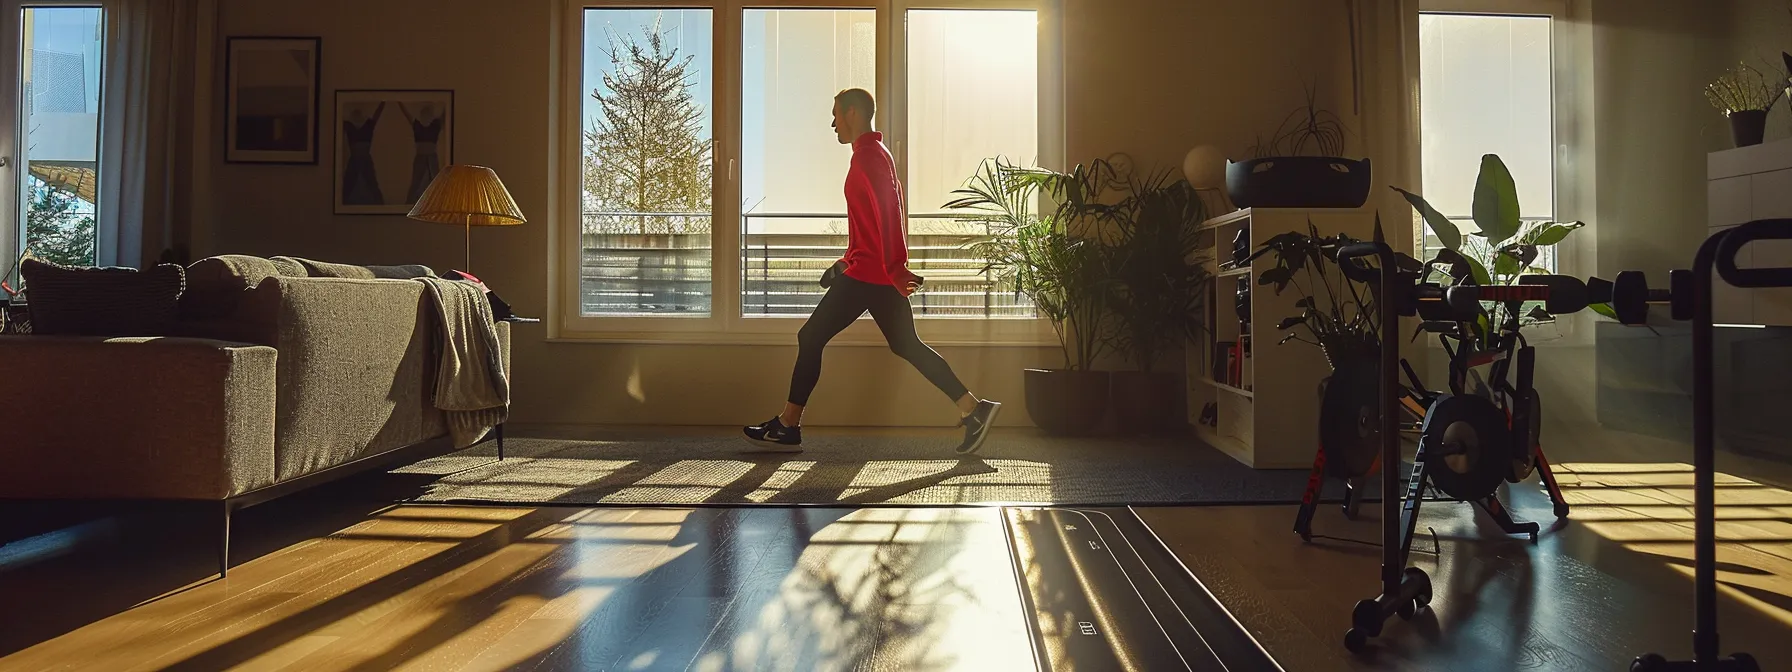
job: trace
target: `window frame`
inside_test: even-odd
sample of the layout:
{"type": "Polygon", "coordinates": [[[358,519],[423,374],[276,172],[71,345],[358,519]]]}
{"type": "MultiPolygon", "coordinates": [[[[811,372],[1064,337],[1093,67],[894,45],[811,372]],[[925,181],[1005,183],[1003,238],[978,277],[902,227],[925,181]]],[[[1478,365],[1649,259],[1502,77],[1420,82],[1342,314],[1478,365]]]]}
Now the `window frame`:
{"type": "MultiPolygon", "coordinates": [[[[1554,196],[1552,211],[1554,221],[1580,221],[1586,224],[1583,229],[1557,245],[1555,273],[1570,276],[1592,272],[1597,268],[1591,256],[1595,224],[1590,202],[1582,197],[1584,185],[1590,185],[1590,177],[1579,176],[1592,168],[1576,165],[1575,156],[1583,141],[1579,119],[1585,98],[1592,93],[1580,91],[1576,85],[1580,72],[1578,39],[1574,25],[1578,17],[1573,15],[1567,0],[1420,0],[1419,14],[1445,14],[1514,17],[1545,17],[1550,19],[1552,160],[1551,165],[1554,196]]],[[[1583,343],[1591,328],[1576,328],[1591,311],[1583,311],[1579,314],[1558,317],[1555,326],[1562,337],[1548,339],[1583,343]]],[[[1415,242],[1422,250],[1423,232],[1422,227],[1414,233],[1415,242]]],[[[1422,102],[1424,93],[1421,86],[1419,93],[1422,102]]]]}
{"type": "MultiPolygon", "coordinates": [[[[1064,155],[1062,33],[1057,0],[561,0],[555,36],[557,40],[554,103],[550,230],[548,337],[552,341],[664,344],[788,344],[805,321],[800,317],[744,316],[741,304],[741,160],[743,18],[746,9],[868,9],[877,11],[876,94],[880,102],[878,126],[894,156],[900,181],[907,187],[906,68],[906,36],[901,19],[909,9],[1015,9],[1036,11],[1039,18],[1040,165],[1062,170],[1064,155]],[[588,9],[710,9],[713,17],[712,84],[713,171],[712,196],[711,311],[703,316],[627,315],[583,316],[578,271],[582,260],[578,174],[582,150],[578,142],[583,115],[584,12],[588,9]]],[[[1030,347],[1057,345],[1050,323],[1043,319],[937,317],[916,316],[917,332],[931,344],[1030,347]]],[[[886,341],[868,316],[843,331],[832,344],[884,347],[886,341]]]]}
{"type": "MultiPolygon", "coordinates": [[[[1569,46],[1572,35],[1567,29],[1568,9],[1566,0],[1421,0],[1420,14],[1443,14],[1509,17],[1545,17],[1551,19],[1551,76],[1552,177],[1554,198],[1551,209],[1557,221],[1586,220],[1574,216],[1580,209],[1569,166],[1565,159],[1575,140],[1574,69],[1569,46]]],[[[1563,261],[1573,261],[1571,254],[1558,254],[1558,272],[1563,261]]],[[[1571,244],[1577,239],[1571,236],[1565,243],[1571,244]]],[[[1566,246],[1559,251],[1570,251],[1566,246]]]]}
{"type": "MultiPolygon", "coordinates": [[[[106,154],[106,126],[110,63],[111,27],[115,19],[111,0],[0,0],[0,32],[18,37],[10,49],[0,49],[0,76],[6,80],[0,87],[0,171],[9,186],[0,189],[0,219],[9,220],[9,224],[0,227],[0,249],[6,252],[0,260],[0,273],[11,268],[11,275],[2,279],[10,282],[17,279],[18,270],[11,267],[19,257],[25,238],[24,204],[21,193],[28,168],[23,144],[29,135],[20,132],[23,73],[22,11],[29,8],[96,8],[101,10],[101,44],[95,143],[96,180],[105,174],[109,158],[106,154]]],[[[96,192],[94,207],[95,226],[94,257],[97,266],[117,265],[118,240],[107,232],[100,192],[96,192]]]]}

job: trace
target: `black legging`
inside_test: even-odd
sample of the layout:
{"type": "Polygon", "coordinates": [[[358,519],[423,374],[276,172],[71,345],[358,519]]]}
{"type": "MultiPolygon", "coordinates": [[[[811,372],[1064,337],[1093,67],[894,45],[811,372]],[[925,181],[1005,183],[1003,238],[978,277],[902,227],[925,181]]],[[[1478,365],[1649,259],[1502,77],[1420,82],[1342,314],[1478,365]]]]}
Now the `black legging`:
{"type": "Polygon", "coordinates": [[[836,279],[798,335],[799,353],[793,374],[789,402],[803,407],[820,378],[823,349],[832,338],[869,310],[893,352],[910,362],[931,382],[953,400],[961,399],[968,391],[941,356],[920,340],[916,332],[911,307],[907,299],[895,287],[867,283],[842,275],[836,279]]]}

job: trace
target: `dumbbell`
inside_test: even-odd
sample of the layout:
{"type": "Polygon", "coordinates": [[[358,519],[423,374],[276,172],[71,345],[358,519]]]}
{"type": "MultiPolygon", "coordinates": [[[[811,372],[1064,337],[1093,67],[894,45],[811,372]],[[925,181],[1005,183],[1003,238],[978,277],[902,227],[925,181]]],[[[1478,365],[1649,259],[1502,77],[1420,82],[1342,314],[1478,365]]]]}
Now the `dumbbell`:
{"type": "Polygon", "coordinates": [[[1554,315],[1564,315],[1578,312],[1593,304],[1609,303],[1611,299],[1612,283],[1599,278],[1589,278],[1585,283],[1576,277],[1561,275],[1521,275],[1518,279],[1519,285],[1540,285],[1549,288],[1545,303],[1545,310],[1554,315]]]}
{"type": "Polygon", "coordinates": [[[1644,324],[1647,320],[1648,306],[1652,304],[1669,304],[1672,319],[1679,321],[1691,320],[1693,315],[1692,271],[1682,269],[1670,271],[1670,285],[1668,289],[1653,289],[1648,287],[1645,275],[1640,271],[1621,271],[1612,283],[1609,304],[1615,312],[1620,323],[1628,325],[1644,324]]]}

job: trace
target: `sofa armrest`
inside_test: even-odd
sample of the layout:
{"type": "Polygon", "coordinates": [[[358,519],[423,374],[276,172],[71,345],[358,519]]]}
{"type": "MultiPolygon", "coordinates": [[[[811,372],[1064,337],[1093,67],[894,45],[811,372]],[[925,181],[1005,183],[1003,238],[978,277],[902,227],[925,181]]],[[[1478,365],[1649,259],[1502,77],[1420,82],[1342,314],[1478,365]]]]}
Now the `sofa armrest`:
{"type": "Polygon", "coordinates": [[[275,348],[197,338],[115,338],[59,336],[0,336],[0,465],[0,497],[39,498],[125,498],[220,499],[274,482],[274,420],[277,355],[275,348]]]}
{"type": "Polygon", "coordinates": [[[410,280],[270,277],[259,288],[277,304],[274,344],[280,351],[276,410],[275,479],[287,480],[426,440],[423,416],[434,411],[425,384],[435,327],[423,283],[410,280]]]}

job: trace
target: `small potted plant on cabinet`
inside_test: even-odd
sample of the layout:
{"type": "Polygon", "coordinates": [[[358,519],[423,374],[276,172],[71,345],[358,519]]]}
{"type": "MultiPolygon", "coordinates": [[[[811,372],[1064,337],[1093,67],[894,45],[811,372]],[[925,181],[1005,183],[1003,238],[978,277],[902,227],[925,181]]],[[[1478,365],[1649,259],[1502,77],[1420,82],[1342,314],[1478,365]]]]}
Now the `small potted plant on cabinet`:
{"type": "Polygon", "coordinates": [[[1777,85],[1758,69],[1745,63],[1739,63],[1706,87],[1705,94],[1710,103],[1725,114],[1731,125],[1733,143],[1737,148],[1761,144],[1763,140],[1768,112],[1785,90],[1783,77],[1776,77],[1777,85]]]}

